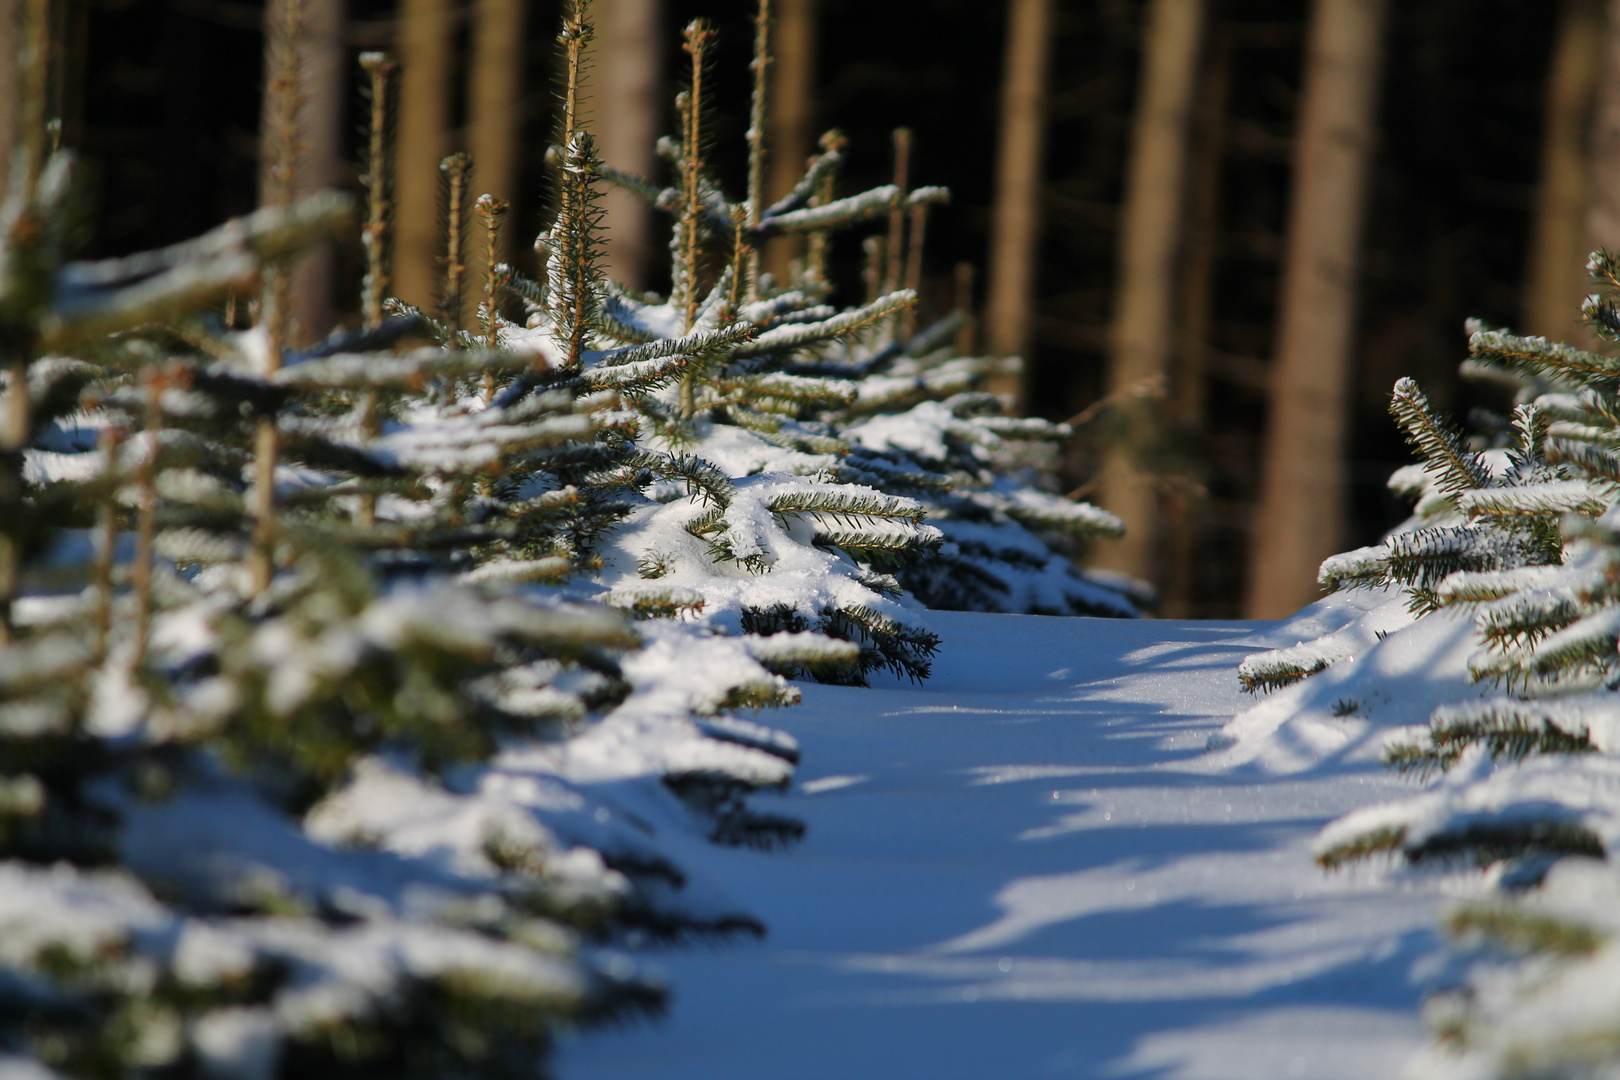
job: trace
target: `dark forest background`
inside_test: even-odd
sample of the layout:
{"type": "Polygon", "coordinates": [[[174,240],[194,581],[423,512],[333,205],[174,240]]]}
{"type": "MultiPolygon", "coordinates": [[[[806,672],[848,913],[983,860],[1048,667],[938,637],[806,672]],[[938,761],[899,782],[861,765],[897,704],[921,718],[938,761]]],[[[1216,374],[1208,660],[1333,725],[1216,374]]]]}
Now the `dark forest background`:
{"type": "MultiPolygon", "coordinates": [[[[1383,488],[1390,470],[1409,459],[1384,407],[1398,376],[1416,375],[1442,409],[1466,408],[1454,371],[1465,350],[1464,318],[1511,326],[1519,320],[1557,5],[1539,0],[1419,0],[1390,7],[1360,298],[1353,399],[1350,541],[1370,544],[1405,513],[1383,488]]],[[[1207,409],[1202,423],[1172,433],[1164,468],[1198,475],[1208,494],[1179,504],[1179,526],[1196,539],[1185,575],[1168,585],[1174,613],[1218,618],[1238,613],[1257,482],[1308,6],[1303,0],[1211,0],[1193,165],[1189,243],[1199,247],[1210,286],[1184,316],[1206,344],[1207,409]]],[[[63,5],[59,86],[65,138],[94,164],[97,203],[92,254],[120,254],[186,238],[256,205],[264,8],[247,0],[71,0],[63,5]]],[[[892,128],[905,124],[915,132],[914,183],[948,185],[955,199],[931,220],[926,304],[948,308],[956,263],[984,264],[989,239],[1005,16],[1003,4],[950,0],[821,0],[815,107],[821,127],[840,127],[851,139],[850,189],[887,181],[892,128]]],[[[1121,201],[1146,8],[1143,0],[1064,0],[1056,5],[1034,347],[1028,362],[1030,411],[1056,420],[1074,416],[1103,393],[1121,201]]],[[[679,27],[700,13],[719,24],[721,45],[713,131],[717,167],[730,190],[742,188],[753,4],[732,0],[666,0],[667,71],[679,65],[679,27]]],[[[544,152],[552,118],[558,5],[546,0],[529,7],[522,149],[513,233],[525,240],[543,225],[544,152]]],[[[390,45],[393,7],[377,0],[350,0],[345,38],[352,53],[390,45]]],[[[1077,485],[1095,468],[1095,438],[1078,438],[1068,466],[1077,485]]],[[[840,244],[844,282],[857,282],[858,242],[840,244]]],[[[338,278],[352,297],[359,259],[352,251],[338,278]]],[[[363,119],[355,93],[348,156],[363,119]]]]}

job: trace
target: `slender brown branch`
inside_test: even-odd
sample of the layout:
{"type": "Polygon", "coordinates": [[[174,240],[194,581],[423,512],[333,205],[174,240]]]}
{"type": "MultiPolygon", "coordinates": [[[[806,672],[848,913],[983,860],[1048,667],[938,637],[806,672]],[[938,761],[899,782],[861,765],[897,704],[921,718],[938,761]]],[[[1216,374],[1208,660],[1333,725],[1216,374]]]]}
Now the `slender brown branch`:
{"type": "Polygon", "coordinates": [[[102,452],[107,489],[98,507],[93,584],[95,596],[95,659],[98,664],[106,659],[109,648],[113,601],[112,571],[115,559],[118,529],[117,488],[118,452],[126,433],[118,426],[110,426],[102,430],[99,441],[102,452]]]}
{"type": "Polygon", "coordinates": [[[465,272],[463,231],[467,181],[472,162],[465,153],[454,153],[441,160],[440,169],[448,179],[445,272],[441,309],[442,318],[450,331],[449,349],[459,348],[459,333],[462,328],[462,314],[465,272]]]}
{"type": "MultiPolygon", "coordinates": [[[[904,281],[904,288],[920,295],[928,206],[925,202],[910,207],[909,243],[904,281]]],[[[908,342],[915,332],[917,304],[905,306],[900,316],[900,340],[908,342]]]]}
{"type": "Polygon", "coordinates": [[[580,122],[580,106],[584,77],[584,49],[593,36],[593,28],[587,21],[591,0],[574,0],[560,36],[566,50],[565,70],[566,76],[560,146],[565,149],[571,145],[580,122]]]}
{"type": "MultiPolygon", "coordinates": [[[[699,266],[702,253],[700,234],[703,207],[701,191],[703,79],[707,52],[714,38],[714,32],[705,20],[696,19],[685,28],[683,48],[691,58],[690,85],[680,99],[683,124],[682,169],[682,207],[677,286],[684,332],[689,332],[694,324],[699,303],[698,288],[699,266]]],[[[689,372],[682,380],[679,393],[680,412],[683,419],[691,420],[696,414],[696,372],[689,372]]]]}
{"type": "Polygon", "coordinates": [[[902,127],[893,131],[894,163],[894,185],[897,189],[897,195],[889,216],[889,226],[885,249],[887,258],[881,288],[882,296],[895,291],[900,287],[904,259],[905,197],[908,191],[912,135],[909,129],[902,127]]]}
{"type": "MultiPolygon", "coordinates": [[[[747,227],[757,228],[761,222],[765,198],[766,132],[769,104],[768,98],[772,19],[771,0],[759,0],[756,18],[756,33],[754,55],[751,65],[754,77],[752,105],[748,132],[749,162],[746,220],[747,227]]],[[[751,249],[745,265],[739,265],[736,271],[739,276],[745,276],[745,295],[749,301],[757,299],[760,256],[758,249],[751,249]]]]}
{"type": "MultiPolygon", "coordinates": [[[[268,18],[264,123],[263,201],[267,206],[287,207],[294,201],[298,147],[298,122],[301,103],[299,67],[304,18],[303,0],[276,0],[268,18]]],[[[255,431],[254,540],[251,568],[251,590],[256,596],[268,588],[274,572],[275,514],[275,477],[278,449],[278,434],[274,417],[261,417],[255,431]]],[[[272,374],[280,368],[288,334],[288,275],[285,266],[275,265],[266,270],[260,316],[265,335],[264,374],[272,374]]]]}
{"type": "Polygon", "coordinates": [[[691,58],[690,82],[682,109],[683,129],[682,165],[682,245],[680,255],[681,296],[684,331],[689,332],[694,322],[699,302],[697,280],[701,248],[700,230],[703,206],[701,189],[703,84],[705,61],[715,34],[704,19],[692,20],[685,30],[683,48],[691,58]]]}
{"type": "MultiPolygon", "coordinates": [[[[826,284],[827,264],[830,252],[830,234],[824,230],[810,233],[806,251],[805,276],[812,287],[826,284]]],[[[822,178],[818,189],[811,201],[812,206],[826,205],[832,201],[835,194],[836,178],[833,170],[829,170],[822,178]]],[[[822,135],[820,145],[824,154],[842,151],[846,138],[836,129],[822,135]]]]}
{"type": "Polygon", "coordinates": [[[143,373],[144,397],[143,433],[145,437],[136,477],[138,494],[136,546],[130,573],[136,607],[134,624],[135,640],[131,663],[132,668],[138,669],[144,664],[149,645],[152,610],[152,576],[157,500],[155,486],[162,425],[161,397],[168,384],[167,377],[160,369],[150,368],[143,373]]]}
{"type": "MultiPolygon", "coordinates": [[[[384,52],[366,52],[360,58],[360,64],[369,79],[370,105],[366,168],[368,215],[361,237],[366,257],[366,272],[362,287],[362,314],[366,328],[375,329],[381,325],[384,317],[383,304],[390,285],[391,255],[389,224],[392,211],[393,158],[389,129],[392,77],[398,66],[395,60],[384,52]]],[[[363,394],[360,404],[360,425],[362,434],[368,441],[380,435],[377,394],[369,390],[363,394]]],[[[358,521],[364,528],[374,525],[376,517],[376,494],[367,492],[360,497],[358,521]]]]}
{"type": "MultiPolygon", "coordinates": [[[[485,346],[491,353],[499,350],[498,318],[496,308],[498,281],[497,267],[499,263],[502,227],[509,208],[506,202],[487,193],[479,196],[475,203],[475,209],[484,225],[484,279],[483,300],[480,307],[480,317],[485,333],[485,346]]],[[[485,373],[483,391],[486,402],[494,398],[494,374],[485,373]]]]}
{"type": "Polygon", "coordinates": [[[862,279],[865,286],[866,303],[870,304],[883,294],[883,276],[885,261],[885,239],[880,236],[869,236],[864,239],[862,245],[864,258],[862,273],[862,279]]]}
{"type": "Polygon", "coordinates": [[[747,283],[749,279],[749,267],[757,264],[757,249],[748,243],[746,227],[747,209],[733,204],[731,215],[734,244],[732,256],[733,275],[727,303],[726,322],[734,321],[737,311],[752,293],[747,283]]]}
{"type": "Polygon", "coordinates": [[[390,283],[388,235],[391,210],[390,196],[393,166],[388,136],[389,104],[392,76],[398,65],[388,54],[368,51],[360,56],[360,64],[369,79],[370,89],[369,127],[366,166],[368,215],[361,237],[366,256],[366,272],[363,284],[362,315],[367,329],[379,328],[383,320],[383,305],[390,283]]]}

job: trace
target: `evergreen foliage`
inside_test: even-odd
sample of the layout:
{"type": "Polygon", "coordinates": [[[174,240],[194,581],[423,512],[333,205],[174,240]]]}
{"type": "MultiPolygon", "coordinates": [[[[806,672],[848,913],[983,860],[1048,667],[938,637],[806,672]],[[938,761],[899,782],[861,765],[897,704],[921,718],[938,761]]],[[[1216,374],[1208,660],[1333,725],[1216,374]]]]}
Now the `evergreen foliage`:
{"type": "Polygon", "coordinates": [[[583,2],[564,21],[567,74],[542,281],[493,262],[506,207],[469,189],[466,158],[446,158],[446,290],[433,313],[390,299],[390,58],[364,55],[370,102],[361,327],[301,352],[288,347],[286,268],[310,242],[357,224],[345,197],[291,198],[299,4],[290,3],[270,67],[276,182],[268,208],[176,247],[100,263],[70,262],[76,228],[70,154],[24,156],[26,180],[0,212],[0,339],[7,356],[0,482],[0,1067],[29,1062],[74,1076],[503,1076],[540,1074],[556,1028],[660,1006],[661,983],[599,945],[626,931],[761,930],[660,852],[626,799],[736,845],[791,843],[803,826],[750,808],[748,792],[787,784],[799,755],[791,738],[730,714],[798,700],[791,676],[860,683],[877,670],[924,679],[938,643],[915,602],[989,610],[1135,614],[1135,586],[1075,572],[1062,552],[1120,528],[1113,516],[1040,487],[1062,426],[1010,418],[980,387],[995,363],[946,349],[963,313],[914,331],[915,292],[893,285],[848,311],[831,306],[825,256],[831,230],[910,215],[909,282],[918,278],[922,218],[944,191],[890,187],[837,198],[842,141],[832,135],[793,194],[766,207],[759,186],[763,138],[752,137],[748,198],[732,203],[704,164],[703,97],[711,34],[694,23],[681,136],[660,146],[678,183],[667,189],[604,169],[577,114],[589,24],[583,2]],[[598,269],[600,192],[612,180],[676,215],[671,296],[631,296],[598,269]],[[759,243],[785,233],[809,234],[811,255],[786,283],[758,273],[759,243]],[[238,308],[257,291],[256,324],[241,329],[238,308]],[[462,327],[464,296],[478,296],[477,326],[462,327]]]}
{"type": "MultiPolygon", "coordinates": [[[[1440,418],[1410,379],[1397,383],[1392,410],[1422,460],[1391,477],[1391,489],[1417,502],[1413,517],[1378,545],[1334,557],[1322,566],[1321,582],[1330,589],[1379,588],[1404,591],[1417,620],[1467,620],[1477,644],[1466,671],[1477,687],[1434,709],[1426,726],[1404,729],[1384,746],[1385,764],[1430,783],[1420,795],[1354,812],[1323,830],[1315,852],[1324,868],[1381,855],[1415,865],[1494,867],[1498,898],[1458,909],[1449,922],[1455,936],[1492,946],[1461,988],[1430,1001],[1434,1045],[1419,1059],[1412,1075],[1495,1077],[1608,1075],[1620,1059],[1611,992],[1616,972],[1615,874],[1602,861],[1620,840],[1615,753],[1620,747],[1620,362],[1612,356],[1475,326],[1464,374],[1515,393],[1512,415],[1476,415],[1484,435],[1467,438],[1440,418]]],[[[1341,635],[1250,658],[1243,666],[1246,689],[1268,689],[1331,667],[1347,654],[1341,635]]],[[[1614,259],[1599,251],[1590,266],[1604,292],[1586,301],[1587,322],[1607,344],[1619,340],[1614,259]]]]}

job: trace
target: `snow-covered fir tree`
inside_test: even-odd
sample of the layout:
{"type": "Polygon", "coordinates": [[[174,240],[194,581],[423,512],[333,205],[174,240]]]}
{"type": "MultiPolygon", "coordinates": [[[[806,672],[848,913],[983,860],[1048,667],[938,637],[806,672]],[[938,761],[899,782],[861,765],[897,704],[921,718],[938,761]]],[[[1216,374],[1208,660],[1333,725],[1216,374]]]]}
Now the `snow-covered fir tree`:
{"type": "MultiPolygon", "coordinates": [[[[1378,856],[1412,867],[1488,867],[1489,897],[1454,907],[1447,925],[1462,944],[1485,944],[1465,983],[1432,999],[1426,1011],[1435,1037],[1412,1075],[1453,1078],[1610,1075],[1620,1062],[1614,988],[1620,983],[1620,935],[1613,902],[1620,880],[1602,861],[1620,838],[1620,494],[1620,358],[1474,325],[1464,374],[1513,397],[1511,415],[1475,412],[1476,435],[1467,438],[1438,414],[1411,379],[1397,383],[1391,410],[1422,460],[1391,477],[1390,489],[1416,501],[1414,515],[1379,544],[1332,558],[1322,565],[1321,581],[1348,614],[1330,634],[1245,660],[1240,677],[1251,692],[1279,691],[1229,724],[1221,752],[1306,769],[1313,755],[1351,755],[1380,746],[1385,763],[1427,784],[1411,798],[1358,810],[1331,824],[1317,839],[1316,858],[1327,869],[1378,856]]],[[[1620,260],[1600,250],[1588,266],[1603,290],[1583,306],[1588,323],[1606,343],[1620,341],[1620,260]]]]}
{"type": "MultiPolygon", "coordinates": [[[[961,315],[915,330],[915,292],[877,289],[868,304],[839,311],[825,274],[833,229],[916,213],[946,196],[939,188],[836,197],[842,146],[834,136],[789,197],[765,205],[758,178],[764,149],[754,138],[748,197],[724,197],[702,159],[707,28],[686,30],[692,83],[680,102],[683,130],[661,146],[676,181],[667,189],[608,171],[575,118],[589,32],[582,4],[563,25],[566,106],[555,152],[554,220],[539,281],[487,259],[452,285],[442,319],[387,301],[389,164],[384,136],[391,61],[369,54],[361,62],[373,92],[362,327],[300,353],[287,347],[287,268],[317,238],[353,227],[353,206],[335,194],[293,201],[284,159],[267,209],[173,248],[97,263],[73,262],[72,155],[26,154],[25,179],[0,211],[0,321],[7,347],[3,446],[0,446],[0,1065],[76,1076],[506,1076],[540,1072],[558,1027],[658,1007],[665,988],[606,947],[624,933],[760,930],[714,883],[691,879],[657,842],[659,827],[696,830],[721,844],[789,843],[801,830],[748,804],[749,792],[786,785],[799,751],[789,737],[733,714],[799,697],[791,676],[860,683],[880,669],[921,680],[937,644],[922,607],[1134,614],[1131,585],[1074,571],[1064,553],[1118,521],[1040,486],[1061,426],[1003,417],[999,402],[979,390],[994,361],[957,356],[946,345],[961,315]],[[616,180],[676,217],[669,297],[632,296],[598,272],[596,198],[616,180]],[[771,235],[807,234],[811,254],[789,283],[758,273],[758,246],[771,235]],[[479,325],[461,328],[456,291],[480,289],[479,325]]],[[[476,219],[486,253],[506,209],[452,183],[452,220],[476,219]]],[[[291,154],[295,97],[272,100],[268,136],[291,154]]],[[[272,70],[272,85],[296,86],[296,69],[272,70]]]]}

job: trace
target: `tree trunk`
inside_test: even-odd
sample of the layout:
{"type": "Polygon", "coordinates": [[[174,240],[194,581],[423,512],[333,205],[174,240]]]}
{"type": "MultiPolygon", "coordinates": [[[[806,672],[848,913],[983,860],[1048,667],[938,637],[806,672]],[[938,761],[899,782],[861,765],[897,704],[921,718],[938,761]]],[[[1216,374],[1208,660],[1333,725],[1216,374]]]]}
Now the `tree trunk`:
{"type": "MultiPolygon", "coordinates": [[[[654,148],[670,107],[663,97],[662,59],[664,43],[661,0],[600,0],[594,5],[596,70],[594,92],[586,100],[587,122],[605,165],[652,180],[658,164],[654,148]]],[[[602,204],[605,212],[604,267],[615,280],[633,289],[647,288],[648,269],[656,263],[651,234],[652,210],[641,198],[615,187],[608,187],[602,204]]]]}
{"type": "Polygon", "coordinates": [[[1351,366],[1362,219],[1374,141],[1381,43],[1387,0],[1315,0],[1311,16],[1302,101],[1295,146],[1294,183],[1285,253],[1259,505],[1252,536],[1245,611],[1249,618],[1281,618],[1320,596],[1316,580],[1319,564],[1345,545],[1346,456],[1351,366]]]}
{"type": "MultiPolygon", "coordinates": [[[[467,95],[469,107],[468,149],[473,161],[473,195],[489,194],[511,205],[516,201],[518,182],[518,139],[521,130],[525,49],[525,12],[523,0],[478,0],[467,95]]],[[[508,257],[503,231],[495,257],[503,260],[508,257]]]]}
{"type": "Polygon", "coordinates": [[[1524,299],[1523,326],[1526,332],[1566,341],[1586,336],[1580,325],[1580,301],[1589,290],[1583,268],[1588,253],[1586,220],[1589,196],[1588,147],[1604,47],[1605,16],[1598,0],[1565,0],[1561,5],[1546,89],[1541,166],[1524,299]]]}
{"type": "MultiPolygon", "coordinates": [[[[1608,0],[1604,5],[1608,14],[1602,29],[1601,57],[1591,133],[1588,183],[1589,201],[1586,222],[1586,250],[1601,247],[1620,251],[1620,182],[1620,0],[1608,0]]],[[[1590,287],[1583,287],[1576,296],[1593,291],[1590,287]]]]}
{"type": "Polygon", "coordinates": [[[0,0],[0,200],[7,194],[12,157],[18,134],[17,125],[20,95],[20,73],[18,64],[22,38],[20,0],[0,0]]]}
{"type": "Polygon", "coordinates": [[[1012,400],[1015,414],[1024,410],[1033,333],[1035,284],[1045,137],[1045,107],[1050,46],[1051,0],[1011,0],[1002,86],[1001,117],[985,329],[987,351],[996,356],[1022,358],[1025,374],[1002,376],[991,388],[1012,400]]]}
{"type": "MultiPolygon", "coordinates": [[[[1211,45],[1198,90],[1195,145],[1190,170],[1182,294],[1178,308],[1181,315],[1170,405],[1173,416],[1184,437],[1201,447],[1207,427],[1208,374],[1207,367],[1215,309],[1216,268],[1220,246],[1220,208],[1233,54],[1230,38],[1222,34],[1211,45]]],[[[1167,618],[1198,618],[1199,556],[1207,541],[1207,493],[1183,493],[1163,520],[1168,546],[1160,612],[1167,618]]],[[[1209,470],[1202,454],[1190,465],[1190,479],[1202,486],[1208,483],[1209,470]]]]}
{"type": "Polygon", "coordinates": [[[1097,546],[1092,559],[1097,565],[1151,581],[1158,581],[1158,491],[1133,460],[1132,445],[1145,446],[1154,441],[1155,416],[1147,397],[1125,405],[1134,388],[1167,381],[1176,342],[1178,265],[1184,231],[1186,182],[1205,8],[1202,0],[1153,0],[1143,42],[1143,61],[1119,248],[1119,281],[1108,392],[1117,396],[1131,426],[1127,438],[1111,452],[1103,467],[1100,503],[1123,519],[1127,532],[1122,539],[1097,546]]]}
{"type": "MultiPolygon", "coordinates": [[[[304,26],[299,75],[303,101],[299,112],[300,154],[294,190],[302,196],[344,184],[343,127],[348,115],[347,51],[344,42],[345,0],[305,0],[304,26]]],[[[309,250],[299,261],[290,281],[290,314],[295,326],[292,345],[306,345],[324,338],[334,326],[332,299],[336,253],[335,243],[327,239],[309,250]]]]}
{"type": "Polygon", "coordinates": [[[401,0],[397,53],[401,65],[399,116],[397,133],[394,271],[395,295],[429,312],[438,309],[436,261],[440,256],[439,162],[449,149],[450,73],[455,24],[449,0],[401,0]]]}
{"type": "MultiPolygon", "coordinates": [[[[803,175],[806,164],[816,145],[814,92],[817,57],[817,0],[777,0],[774,39],[776,43],[770,94],[772,108],[768,123],[768,201],[775,201],[791,191],[803,175]]],[[[803,252],[803,241],[796,237],[783,237],[766,243],[765,268],[779,281],[786,281],[791,261],[803,252]]]]}

